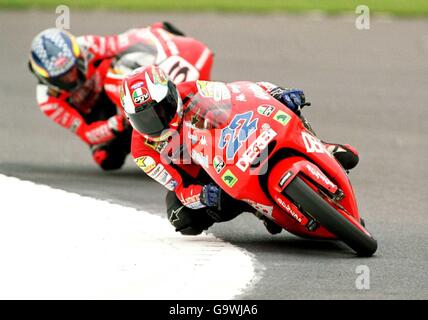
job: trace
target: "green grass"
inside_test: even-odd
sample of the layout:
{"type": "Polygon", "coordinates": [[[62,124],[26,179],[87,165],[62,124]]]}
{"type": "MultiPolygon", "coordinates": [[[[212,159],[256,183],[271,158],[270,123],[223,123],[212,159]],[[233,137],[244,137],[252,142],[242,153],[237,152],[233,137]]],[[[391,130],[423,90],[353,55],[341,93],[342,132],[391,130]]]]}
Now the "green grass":
{"type": "Polygon", "coordinates": [[[362,4],[367,5],[370,9],[372,14],[387,13],[400,16],[428,16],[428,0],[149,0],[76,0],[72,1],[68,0],[0,0],[0,8],[18,8],[22,9],[31,8],[54,8],[58,5],[63,4],[70,6],[70,8],[91,9],[102,9],[139,11],[210,11],[243,12],[265,13],[266,12],[303,12],[315,10],[322,11],[328,14],[334,14],[343,13],[354,14],[356,6],[362,4]]]}

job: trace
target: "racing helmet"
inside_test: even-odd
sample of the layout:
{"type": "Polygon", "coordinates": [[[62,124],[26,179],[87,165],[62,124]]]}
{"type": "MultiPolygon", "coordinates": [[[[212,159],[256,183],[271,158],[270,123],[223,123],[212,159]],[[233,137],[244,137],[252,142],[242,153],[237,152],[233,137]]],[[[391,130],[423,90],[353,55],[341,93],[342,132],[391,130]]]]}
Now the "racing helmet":
{"type": "Polygon", "coordinates": [[[163,70],[156,66],[152,65],[138,68],[124,78],[120,90],[121,104],[133,128],[147,138],[153,141],[163,141],[167,139],[177,130],[182,116],[182,101],[175,84],[170,80],[163,70]]]}
{"type": "Polygon", "coordinates": [[[64,90],[70,91],[75,89],[84,82],[86,71],[86,65],[80,48],[74,36],[66,31],[54,28],[50,28],[39,33],[32,41],[29,65],[31,70],[39,80],[48,85],[64,90]]]}

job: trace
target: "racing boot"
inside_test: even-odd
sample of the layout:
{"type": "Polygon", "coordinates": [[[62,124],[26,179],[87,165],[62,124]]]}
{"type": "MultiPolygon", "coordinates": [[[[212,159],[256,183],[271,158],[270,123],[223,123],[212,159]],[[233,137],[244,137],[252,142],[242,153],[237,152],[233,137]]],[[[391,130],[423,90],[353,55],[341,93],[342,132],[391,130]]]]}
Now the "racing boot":
{"type": "Polygon", "coordinates": [[[359,156],[357,150],[349,144],[336,144],[323,142],[326,148],[336,159],[342,166],[346,170],[350,170],[354,168],[358,164],[359,160],[359,156]]]}
{"type": "MultiPolygon", "coordinates": [[[[359,160],[359,156],[357,151],[355,148],[348,144],[343,145],[339,144],[329,143],[322,141],[326,148],[336,159],[342,166],[347,171],[352,169],[358,164],[359,160]]],[[[303,115],[299,115],[306,129],[310,132],[315,136],[317,136],[315,132],[307,119],[303,115]]]]}
{"type": "Polygon", "coordinates": [[[282,231],[282,227],[277,224],[273,221],[265,216],[261,213],[257,211],[256,211],[252,213],[262,221],[268,232],[272,234],[273,235],[278,234],[282,231]]]}

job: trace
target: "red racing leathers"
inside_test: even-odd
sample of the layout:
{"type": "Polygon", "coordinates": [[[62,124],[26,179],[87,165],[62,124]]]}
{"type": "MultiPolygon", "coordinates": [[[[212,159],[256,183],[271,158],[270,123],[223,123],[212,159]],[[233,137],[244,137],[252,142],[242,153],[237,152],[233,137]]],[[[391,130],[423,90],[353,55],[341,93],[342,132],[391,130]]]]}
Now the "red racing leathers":
{"type": "MultiPolygon", "coordinates": [[[[177,197],[183,205],[191,209],[199,209],[205,207],[200,200],[203,185],[196,182],[201,169],[199,165],[192,163],[183,164],[183,161],[175,163],[171,159],[170,154],[176,151],[181,151],[181,146],[174,146],[168,145],[168,142],[154,142],[149,140],[135,130],[132,135],[131,150],[132,157],[138,166],[148,175],[166,187],[169,191],[174,191],[177,197]]],[[[191,101],[191,97],[198,92],[196,81],[178,83],[177,88],[183,103],[183,109],[185,110],[187,106],[191,101]]],[[[279,87],[267,82],[258,82],[257,84],[268,93],[279,87]]],[[[171,141],[183,141],[182,137],[178,138],[171,141]]],[[[182,155],[181,160],[187,156],[182,155]]],[[[180,131],[180,136],[184,133],[180,131]]]]}

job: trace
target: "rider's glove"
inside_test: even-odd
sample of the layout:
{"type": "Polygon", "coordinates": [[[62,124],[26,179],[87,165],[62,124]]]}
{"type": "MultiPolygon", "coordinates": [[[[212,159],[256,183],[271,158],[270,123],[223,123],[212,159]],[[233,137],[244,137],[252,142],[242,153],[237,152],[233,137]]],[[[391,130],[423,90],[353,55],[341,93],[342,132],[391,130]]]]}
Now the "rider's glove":
{"type": "Polygon", "coordinates": [[[108,120],[108,125],[111,131],[116,135],[124,131],[128,128],[129,124],[129,123],[126,117],[120,114],[110,117],[108,120]]]}
{"type": "Polygon", "coordinates": [[[201,203],[207,206],[208,207],[219,207],[221,190],[219,187],[211,183],[210,184],[204,185],[201,194],[200,199],[201,203]]]}
{"type": "Polygon", "coordinates": [[[296,89],[286,89],[282,92],[281,97],[281,101],[290,109],[297,114],[301,113],[300,112],[300,110],[305,104],[305,96],[302,90],[296,89]]]}

